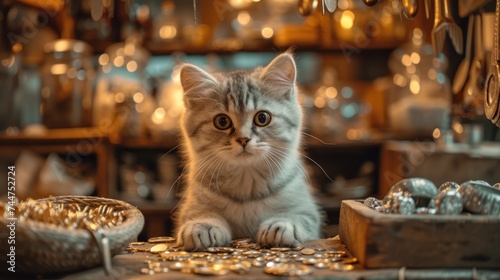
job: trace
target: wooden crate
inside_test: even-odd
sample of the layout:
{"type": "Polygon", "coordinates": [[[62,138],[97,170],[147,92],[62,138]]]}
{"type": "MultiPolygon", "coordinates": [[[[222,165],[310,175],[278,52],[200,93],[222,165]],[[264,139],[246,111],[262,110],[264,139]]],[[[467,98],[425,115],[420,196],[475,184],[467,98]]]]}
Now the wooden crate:
{"type": "Polygon", "coordinates": [[[480,215],[441,216],[437,215],[403,215],[379,213],[364,205],[360,201],[344,200],[341,205],[339,227],[340,239],[354,256],[358,258],[365,268],[396,268],[401,267],[424,268],[500,268],[500,216],[480,215]]]}

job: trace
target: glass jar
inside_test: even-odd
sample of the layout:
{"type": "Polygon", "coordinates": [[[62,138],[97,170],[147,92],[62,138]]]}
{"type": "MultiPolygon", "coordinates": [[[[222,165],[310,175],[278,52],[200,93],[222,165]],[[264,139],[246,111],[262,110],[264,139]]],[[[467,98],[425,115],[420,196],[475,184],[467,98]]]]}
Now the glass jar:
{"type": "Polygon", "coordinates": [[[424,42],[422,30],[414,28],[410,42],[394,50],[389,59],[389,65],[392,75],[392,82],[387,97],[387,111],[391,130],[395,132],[410,135],[431,135],[435,128],[445,128],[451,108],[451,92],[449,80],[445,73],[448,64],[446,57],[442,54],[435,56],[431,45],[424,42]]]}
{"type": "Polygon", "coordinates": [[[94,71],[91,65],[90,57],[92,50],[90,46],[82,41],[67,39],[61,39],[49,43],[44,46],[44,50],[47,55],[41,71],[42,86],[41,93],[41,107],[40,107],[43,124],[49,128],[70,128],[91,126],[92,98],[92,80],[94,75],[94,71]]]}
{"type": "Polygon", "coordinates": [[[104,53],[98,57],[99,71],[96,78],[93,118],[93,125],[110,134],[112,138],[139,138],[146,135],[146,125],[147,119],[155,108],[154,99],[151,92],[151,88],[147,80],[146,69],[150,55],[148,51],[141,46],[142,39],[139,34],[133,34],[124,42],[120,42],[109,46],[104,53]]]}

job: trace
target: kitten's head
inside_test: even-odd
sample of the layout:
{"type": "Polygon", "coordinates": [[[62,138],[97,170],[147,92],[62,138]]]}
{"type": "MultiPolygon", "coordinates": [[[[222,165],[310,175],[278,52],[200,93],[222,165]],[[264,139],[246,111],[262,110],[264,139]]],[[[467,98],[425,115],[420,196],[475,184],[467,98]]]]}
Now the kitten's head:
{"type": "Polygon", "coordinates": [[[267,162],[281,158],[294,151],[298,147],[299,143],[302,115],[297,100],[297,91],[295,83],[296,75],[296,68],[294,60],[291,54],[285,53],[277,57],[265,67],[260,67],[252,70],[210,74],[191,64],[184,65],[180,72],[181,83],[184,90],[184,102],[186,109],[182,121],[182,131],[188,143],[189,152],[207,156],[217,156],[231,163],[244,163],[265,164],[261,161],[267,158],[267,162]]]}

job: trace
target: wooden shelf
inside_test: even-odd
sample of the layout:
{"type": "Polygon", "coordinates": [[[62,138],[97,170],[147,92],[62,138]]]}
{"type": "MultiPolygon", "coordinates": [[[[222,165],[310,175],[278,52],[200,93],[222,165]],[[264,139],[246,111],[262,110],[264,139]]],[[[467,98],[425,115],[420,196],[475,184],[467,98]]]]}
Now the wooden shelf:
{"type": "Polygon", "coordinates": [[[37,135],[21,133],[14,136],[4,134],[0,135],[0,152],[2,155],[13,154],[18,154],[27,151],[44,154],[55,153],[70,155],[73,157],[84,157],[92,154],[96,156],[96,169],[97,195],[104,197],[113,197],[113,192],[115,184],[115,171],[114,150],[111,146],[107,134],[103,133],[99,128],[92,127],[86,128],[58,129],[51,129],[37,135]]]}

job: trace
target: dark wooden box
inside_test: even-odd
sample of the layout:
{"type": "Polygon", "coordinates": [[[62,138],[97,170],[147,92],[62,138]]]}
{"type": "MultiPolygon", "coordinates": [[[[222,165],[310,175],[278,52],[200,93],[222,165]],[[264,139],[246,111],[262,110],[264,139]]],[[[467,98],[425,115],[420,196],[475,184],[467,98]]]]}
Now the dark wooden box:
{"type": "Polygon", "coordinates": [[[360,201],[344,200],[341,205],[339,227],[340,239],[354,256],[358,258],[365,268],[397,268],[402,267],[425,268],[500,268],[500,216],[480,215],[443,216],[437,215],[404,215],[380,213],[364,205],[360,201]]]}

